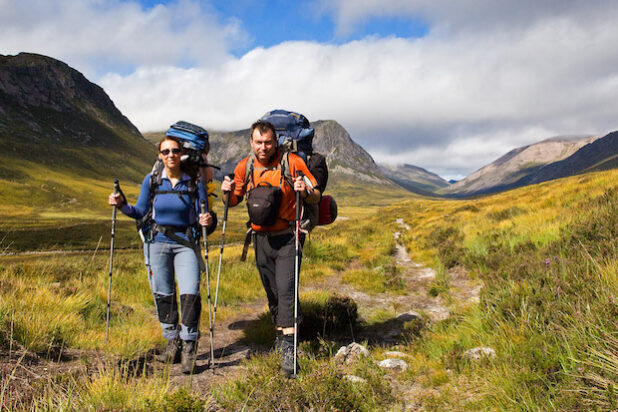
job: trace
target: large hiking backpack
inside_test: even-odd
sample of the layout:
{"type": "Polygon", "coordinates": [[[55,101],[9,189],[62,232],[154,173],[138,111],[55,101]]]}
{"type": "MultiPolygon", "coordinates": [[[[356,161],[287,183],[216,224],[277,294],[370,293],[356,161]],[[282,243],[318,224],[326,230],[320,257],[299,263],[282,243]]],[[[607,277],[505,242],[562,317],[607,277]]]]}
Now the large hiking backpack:
{"type": "MultiPolygon", "coordinates": [[[[148,237],[153,238],[157,230],[169,237],[184,245],[185,241],[174,234],[174,229],[156,225],[152,217],[152,210],[155,195],[172,193],[179,195],[189,195],[192,204],[196,209],[196,216],[200,213],[197,205],[198,195],[197,174],[199,166],[206,166],[202,161],[201,153],[208,145],[208,132],[200,127],[184,121],[178,121],[166,132],[166,136],[171,136],[179,139],[183,147],[183,154],[181,161],[183,168],[191,177],[187,191],[169,191],[159,190],[162,180],[164,165],[161,159],[157,157],[150,174],[149,191],[150,195],[149,204],[149,209],[143,218],[136,220],[138,232],[143,241],[148,237]]],[[[186,245],[196,250],[201,231],[196,223],[195,227],[188,228],[186,235],[191,240],[191,244],[186,245]]],[[[207,187],[208,203],[207,209],[213,214],[214,223],[208,230],[208,235],[216,229],[216,216],[211,209],[212,202],[211,198],[214,194],[214,185],[207,187]]],[[[198,252],[198,260],[201,258],[198,252]]]]}
{"type": "MultiPolygon", "coordinates": [[[[278,145],[283,154],[281,159],[282,173],[286,180],[292,181],[287,153],[294,153],[303,158],[309,170],[317,182],[317,188],[323,195],[328,181],[328,169],[325,156],[313,151],[312,143],[315,132],[307,118],[303,115],[298,113],[284,110],[273,110],[263,115],[259,120],[270,122],[275,128],[277,135],[278,145]]],[[[329,224],[335,220],[337,215],[337,206],[335,200],[330,196],[324,196],[318,205],[305,205],[302,225],[304,229],[311,231],[315,226],[329,224]]]]}
{"type": "Polygon", "coordinates": [[[308,120],[304,115],[297,113],[284,110],[273,110],[262,116],[260,120],[269,122],[274,126],[277,134],[278,145],[281,150],[295,153],[302,157],[305,162],[307,162],[307,156],[313,153],[312,143],[315,132],[308,120]]]}
{"type": "Polygon", "coordinates": [[[202,161],[201,153],[209,144],[209,135],[207,131],[201,127],[184,121],[179,121],[171,125],[165,136],[177,137],[181,142],[183,147],[183,153],[181,160],[184,169],[195,179],[199,166],[205,166],[202,161]]]}

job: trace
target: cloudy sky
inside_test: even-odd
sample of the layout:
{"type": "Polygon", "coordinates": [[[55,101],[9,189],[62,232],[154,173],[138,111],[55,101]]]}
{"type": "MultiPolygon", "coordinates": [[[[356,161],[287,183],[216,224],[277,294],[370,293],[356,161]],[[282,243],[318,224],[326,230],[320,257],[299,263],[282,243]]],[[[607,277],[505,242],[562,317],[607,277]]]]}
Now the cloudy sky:
{"type": "Polygon", "coordinates": [[[605,134],[618,128],[618,0],[305,0],[291,1],[277,0],[0,0],[0,54],[15,54],[24,51],[40,53],[64,61],[104,88],[123,113],[143,132],[161,130],[180,118],[214,130],[233,130],[245,128],[268,109],[283,108],[302,112],[311,120],[335,119],[378,161],[415,164],[449,178],[461,178],[516,147],[557,135],[605,134]]]}

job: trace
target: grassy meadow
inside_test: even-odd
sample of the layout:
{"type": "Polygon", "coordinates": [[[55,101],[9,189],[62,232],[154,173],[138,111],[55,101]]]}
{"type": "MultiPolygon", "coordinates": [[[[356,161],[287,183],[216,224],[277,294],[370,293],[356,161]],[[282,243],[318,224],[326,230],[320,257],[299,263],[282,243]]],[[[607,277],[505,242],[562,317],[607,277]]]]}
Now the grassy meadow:
{"type": "MultiPolygon", "coordinates": [[[[171,383],[169,371],[134,367],[154,347],[163,345],[140,251],[119,250],[114,259],[111,335],[105,343],[105,319],[108,273],[109,209],[101,205],[100,245],[85,253],[46,256],[24,255],[0,256],[0,353],[33,353],[44,359],[58,359],[63,352],[79,353],[89,373],[64,370],[53,376],[41,377],[31,392],[17,397],[14,378],[29,359],[23,355],[0,377],[0,410],[206,410],[218,407],[231,410],[401,410],[413,404],[426,410],[612,410],[618,408],[615,387],[618,377],[618,345],[615,316],[618,312],[616,237],[618,229],[618,170],[582,175],[488,196],[462,200],[427,199],[372,186],[365,197],[343,183],[329,190],[337,195],[340,219],[332,225],[315,230],[305,248],[301,284],[301,301],[308,320],[321,314],[337,291],[330,287],[336,277],[345,285],[369,295],[399,296],[406,290],[395,261],[397,218],[411,227],[399,239],[413,260],[438,271],[430,294],[452,301],[449,272],[456,270],[483,282],[480,303],[461,306],[446,320],[429,324],[417,333],[406,334],[396,346],[368,344],[373,357],[350,365],[339,366],[332,360],[341,342],[350,343],[351,337],[318,336],[303,342],[300,379],[288,380],[281,377],[277,358],[265,352],[246,360],[241,371],[200,393],[171,383]],[[373,362],[386,351],[395,349],[406,354],[409,368],[401,373],[384,372],[373,362]],[[479,346],[493,347],[497,357],[474,362],[463,357],[466,350],[479,346]],[[341,377],[347,373],[364,378],[360,384],[341,377]]],[[[246,212],[242,206],[231,210],[226,236],[231,240],[224,253],[218,320],[235,319],[257,304],[263,312],[262,320],[245,331],[245,339],[268,347],[272,339],[263,293],[252,256],[239,263],[246,212]]],[[[368,329],[397,315],[379,307],[358,307],[359,327],[368,329]]],[[[210,237],[210,274],[217,273],[219,231],[210,237]]],[[[94,190],[103,203],[109,191],[100,181],[94,190]]],[[[129,197],[137,195],[137,186],[124,188],[129,197]]],[[[204,312],[201,327],[206,332],[209,319],[204,312]]],[[[127,243],[131,222],[125,218],[127,243]]]]}

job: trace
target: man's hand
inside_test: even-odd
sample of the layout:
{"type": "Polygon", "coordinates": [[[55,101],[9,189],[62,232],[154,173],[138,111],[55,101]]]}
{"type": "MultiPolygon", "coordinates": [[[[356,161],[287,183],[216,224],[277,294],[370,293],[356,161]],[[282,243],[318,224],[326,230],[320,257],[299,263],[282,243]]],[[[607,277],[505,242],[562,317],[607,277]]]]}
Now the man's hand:
{"type": "Polygon", "coordinates": [[[235,186],[235,182],[229,176],[225,176],[223,182],[222,180],[221,188],[222,192],[231,192],[234,190],[235,186]]]}
{"type": "Polygon", "coordinates": [[[311,192],[308,189],[303,177],[301,176],[297,176],[294,180],[294,190],[297,192],[301,192],[301,198],[305,199],[309,194],[311,192]]]}

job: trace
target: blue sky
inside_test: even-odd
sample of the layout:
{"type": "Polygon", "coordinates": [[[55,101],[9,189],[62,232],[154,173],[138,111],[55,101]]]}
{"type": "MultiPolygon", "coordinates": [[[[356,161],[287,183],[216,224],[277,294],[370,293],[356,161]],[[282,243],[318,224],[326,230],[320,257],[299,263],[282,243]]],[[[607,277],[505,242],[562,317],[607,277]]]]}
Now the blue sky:
{"type": "Polygon", "coordinates": [[[0,0],[0,54],[38,53],[59,59],[83,73],[88,79],[104,88],[119,109],[143,132],[161,130],[180,118],[214,130],[239,130],[267,111],[280,108],[301,112],[311,120],[336,119],[378,162],[405,163],[419,166],[449,178],[461,178],[515,148],[558,135],[604,134],[618,129],[615,111],[618,101],[618,2],[603,0],[302,0],[296,2],[277,0],[178,0],[161,2],[150,0],[0,0]]]}
{"type": "MultiPolygon", "coordinates": [[[[270,47],[286,41],[311,41],[330,44],[340,44],[351,41],[362,39],[368,36],[387,37],[416,38],[425,36],[429,30],[428,24],[419,19],[409,16],[369,16],[354,27],[351,32],[337,33],[336,26],[333,16],[320,8],[315,1],[300,0],[296,1],[280,0],[214,0],[201,3],[203,7],[211,8],[226,18],[237,18],[249,35],[248,43],[231,50],[234,55],[238,57],[255,47],[270,47]]],[[[164,5],[171,1],[149,0],[139,0],[143,7],[148,9],[160,4],[164,5]]]]}

